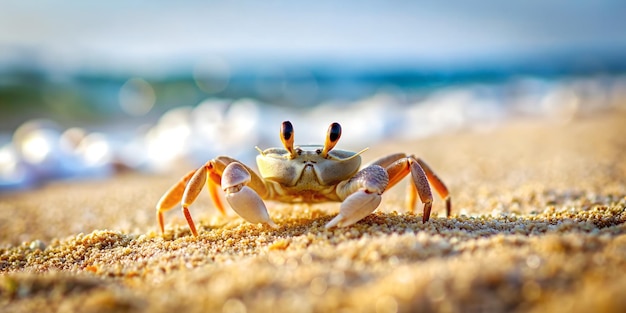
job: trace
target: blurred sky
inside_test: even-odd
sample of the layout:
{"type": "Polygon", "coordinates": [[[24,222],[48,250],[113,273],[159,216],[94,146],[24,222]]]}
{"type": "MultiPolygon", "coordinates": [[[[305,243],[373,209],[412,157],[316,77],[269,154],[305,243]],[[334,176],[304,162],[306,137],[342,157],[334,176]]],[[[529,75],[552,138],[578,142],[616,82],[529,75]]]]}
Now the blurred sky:
{"type": "Polygon", "coordinates": [[[499,58],[505,60],[548,54],[578,53],[582,54],[607,53],[626,53],[626,2],[618,0],[602,0],[588,1],[566,0],[544,1],[539,0],[511,1],[484,0],[467,2],[379,1],[227,1],[154,1],[114,0],[98,1],[0,1],[0,64],[37,61],[40,66],[69,71],[76,69],[104,71],[137,71],[163,73],[205,55],[217,54],[230,62],[285,61],[303,62],[314,61],[333,61],[351,64],[378,64],[459,65],[499,58]]]}

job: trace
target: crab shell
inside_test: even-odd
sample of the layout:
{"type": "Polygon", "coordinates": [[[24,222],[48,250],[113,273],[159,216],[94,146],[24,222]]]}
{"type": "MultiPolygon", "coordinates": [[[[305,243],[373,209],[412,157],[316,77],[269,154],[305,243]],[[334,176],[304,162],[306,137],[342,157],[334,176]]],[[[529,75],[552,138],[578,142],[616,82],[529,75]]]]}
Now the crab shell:
{"type": "Polygon", "coordinates": [[[259,171],[262,177],[266,180],[275,182],[285,187],[293,187],[303,185],[303,187],[313,187],[313,185],[328,186],[332,186],[353,176],[359,170],[361,163],[360,152],[356,152],[341,150],[330,150],[326,157],[322,156],[323,145],[304,145],[294,148],[297,156],[291,159],[291,155],[286,149],[278,148],[270,148],[263,151],[258,155],[256,159],[259,171]]]}

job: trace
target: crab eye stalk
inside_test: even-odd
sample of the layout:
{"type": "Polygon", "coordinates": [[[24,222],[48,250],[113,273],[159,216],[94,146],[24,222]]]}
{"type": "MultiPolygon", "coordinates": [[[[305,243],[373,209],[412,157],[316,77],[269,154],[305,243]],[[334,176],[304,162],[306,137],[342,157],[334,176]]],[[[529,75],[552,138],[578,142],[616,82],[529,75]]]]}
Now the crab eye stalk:
{"type": "Polygon", "coordinates": [[[292,159],[296,157],[296,153],[294,150],[294,132],[293,125],[288,121],[284,121],[282,124],[280,132],[280,137],[283,144],[285,148],[289,153],[290,154],[290,158],[292,159]]]}
{"type": "Polygon", "coordinates": [[[334,148],[338,141],[341,135],[341,125],[335,122],[330,125],[328,129],[327,135],[322,153],[321,152],[322,157],[326,158],[329,152],[334,148]]]}

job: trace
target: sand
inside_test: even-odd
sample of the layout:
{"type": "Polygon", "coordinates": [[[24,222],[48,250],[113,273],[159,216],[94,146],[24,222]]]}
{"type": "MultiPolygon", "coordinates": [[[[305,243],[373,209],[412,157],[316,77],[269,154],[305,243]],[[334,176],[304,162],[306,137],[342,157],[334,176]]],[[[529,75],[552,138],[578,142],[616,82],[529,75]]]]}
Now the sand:
{"type": "Polygon", "coordinates": [[[391,152],[412,152],[423,158],[447,184],[453,197],[453,217],[445,218],[443,202],[436,197],[430,222],[422,223],[421,211],[408,212],[404,206],[405,183],[385,193],[380,209],[352,227],[328,230],[323,227],[337,212],[338,204],[296,205],[269,203],[270,214],[280,229],[248,224],[231,212],[223,217],[212,207],[205,193],[191,209],[199,230],[199,237],[192,237],[179,209],[167,212],[165,237],[158,233],[153,206],[167,187],[188,169],[184,166],[166,175],[122,174],[105,181],[56,182],[35,190],[0,195],[0,307],[2,312],[414,312],[548,312],[621,312],[626,305],[626,112],[610,111],[591,114],[582,113],[572,119],[520,119],[504,125],[461,130],[417,141],[391,142],[371,147],[364,157],[370,160],[391,152]]]}

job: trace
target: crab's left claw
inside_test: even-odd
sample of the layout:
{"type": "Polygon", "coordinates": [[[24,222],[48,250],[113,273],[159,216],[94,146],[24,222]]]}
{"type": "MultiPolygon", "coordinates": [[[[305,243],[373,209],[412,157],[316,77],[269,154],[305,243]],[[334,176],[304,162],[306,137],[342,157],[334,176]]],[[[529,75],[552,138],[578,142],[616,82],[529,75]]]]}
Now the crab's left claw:
{"type": "Polygon", "coordinates": [[[326,228],[331,228],[336,226],[343,227],[351,225],[357,222],[373,212],[378,207],[381,202],[381,195],[385,190],[389,182],[389,178],[387,172],[380,165],[373,165],[365,168],[358,172],[354,177],[338,186],[338,195],[345,200],[341,204],[339,214],[326,225],[326,228]]]}
{"type": "Polygon", "coordinates": [[[343,227],[351,225],[357,222],[373,212],[377,208],[381,201],[381,195],[376,193],[372,193],[365,190],[359,190],[348,197],[341,205],[339,214],[328,223],[326,224],[325,228],[331,228],[336,226],[343,227]]]}
{"type": "Polygon", "coordinates": [[[229,164],[223,171],[221,185],[226,194],[226,199],[234,211],[244,219],[251,223],[264,223],[274,228],[278,227],[270,218],[265,205],[260,196],[251,188],[246,185],[251,181],[251,176],[244,166],[237,162],[229,164]]]}

